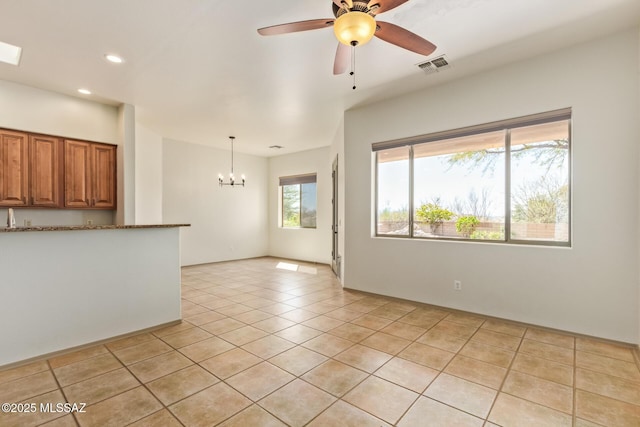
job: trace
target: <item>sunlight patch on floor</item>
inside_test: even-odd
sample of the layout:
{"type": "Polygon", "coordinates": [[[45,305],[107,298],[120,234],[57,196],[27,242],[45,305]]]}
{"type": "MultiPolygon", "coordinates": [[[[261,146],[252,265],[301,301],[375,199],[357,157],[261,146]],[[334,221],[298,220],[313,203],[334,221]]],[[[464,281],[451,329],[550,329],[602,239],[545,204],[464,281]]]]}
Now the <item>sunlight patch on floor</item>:
{"type": "Polygon", "coordinates": [[[310,274],[316,275],[317,273],[317,268],[312,267],[300,266],[297,264],[283,262],[279,262],[276,267],[278,269],[282,269],[284,270],[300,272],[310,274]]]}

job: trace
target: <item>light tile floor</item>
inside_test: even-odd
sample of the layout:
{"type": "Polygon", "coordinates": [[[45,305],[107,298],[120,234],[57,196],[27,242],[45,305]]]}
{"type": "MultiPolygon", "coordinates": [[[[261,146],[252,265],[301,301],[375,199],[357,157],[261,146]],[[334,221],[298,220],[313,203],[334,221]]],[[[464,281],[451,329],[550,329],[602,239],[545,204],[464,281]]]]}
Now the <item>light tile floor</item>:
{"type": "Polygon", "coordinates": [[[271,257],[183,268],[182,275],[183,321],[176,325],[0,372],[0,402],[57,403],[87,403],[86,412],[73,414],[43,412],[0,415],[0,426],[214,426],[472,426],[640,426],[640,370],[631,348],[421,304],[343,290],[327,266],[301,264],[297,271],[275,268],[280,261],[271,257]]]}

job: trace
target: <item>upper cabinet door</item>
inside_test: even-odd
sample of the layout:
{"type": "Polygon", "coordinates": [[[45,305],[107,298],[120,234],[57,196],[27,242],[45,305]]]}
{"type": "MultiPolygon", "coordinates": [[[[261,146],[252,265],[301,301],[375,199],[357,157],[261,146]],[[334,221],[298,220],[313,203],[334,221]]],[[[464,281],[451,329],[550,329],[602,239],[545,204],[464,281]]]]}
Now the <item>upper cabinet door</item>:
{"type": "Polygon", "coordinates": [[[60,204],[60,141],[58,138],[38,135],[30,135],[30,202],[32,206],[45,207],[58,207],[60,204]]]}
{"type": "Polygon", "coordinates": [[[116,205],[116,146],[95,144],[92,147],[93,185],[93,192],[92,207],[103,209],[115,209],[116,205]]]}
{"type": "Polygon", "coordinates": [[[91,148],[92,144],[82,141],[64,140],[64,152],[65,180],[64,184],[65,202],[65,207],[70,208],[88,208],[92,207],[92,195],[91,148]]]}
{"type": "Polygon", "coordinates": [[[27,199],[28,193],[28,179],[29,175],[28,166],[28,135],[24,133],[1,130],[0,133],[0,206],[25,206],[29,203],[27,199]]]}

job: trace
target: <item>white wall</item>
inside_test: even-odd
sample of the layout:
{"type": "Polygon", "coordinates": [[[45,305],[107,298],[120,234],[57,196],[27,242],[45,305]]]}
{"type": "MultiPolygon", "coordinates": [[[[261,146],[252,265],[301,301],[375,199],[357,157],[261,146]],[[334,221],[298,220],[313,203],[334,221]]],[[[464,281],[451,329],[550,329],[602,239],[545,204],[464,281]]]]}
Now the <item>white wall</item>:
{"type": "Polygon", "coordinates": [[[162,224],[162,137],[141,125],[136,123],[135,130],[135,224],[162,224]]]}
{"type": "Polygon", "coordinates": [[[331,203],[332,191],[332,181],[331,176],[332,160],[329,147],[269,158],[269,177],[268,181],[269,201],[269,254],[278,257],[329,264],[331,263],[331,237],[332,209],[331,203]],[[296,175],[310,173],[317,173],[317,204],[316,229],[304,228],[297,229],[289,228],[280,227],[279,208],[280,201],[279,192],[279,177],[296,175]]]}
{"type": "Polygon", "coordinates": [[[217,149],[195,144],[163,139],[163,183],[162,215],[164,223],[187,223],[192,225],[181,232],[181,246],[182,266],[236,259],[264,256],[268,254],[267,195],[268,166],[266,158],[235,153],[234,164],[236,175],[245,174],[247,179],[247,187],[218,187],[218,173],[228,173],[231,160],[230,151],[217,149]]]}
{"type": "Polygon", "coordinates": [[[94,141],[115,144],[119,142],[117,107],[110,106],[34,88],[6,81],[0,80],[0,127],[94,141]]]}
{"type": "Polygon", "coordinates": [[[639,342],[639,273],[638,269],[639,167],[639,127],[638,30],[634,29],[433,88],[347,112],[345,118],[346,210],[345,287],[389,295],[626,342],[639,342]],[[561,248],[456,242],[372,238],[372,180],[371,143],[451,129],[552,110],[566,107],[573,107],[573,248],[561,248]],[[464,291],[455,292],[452,285],[454,279],[462,280],[464,291]],[[605,67],[594,66],[594,58],[605,67]]]}
{"type": "MultiPolygon", "coordinates": [[[[120,139],[118,125],[118,109],[114,107],[9,82],[0,80],[0,128],[5,128],[108,143],[117,144],[120,139]]],[[[32,225],[76,225],[85,224],[88,219],[94,220],[94,224],[112,224],[115,219],[112,211],[67,210],[37,209],[16,209],[16,221],[19,226],[24,224],[24,220],[28,219],[32,221],[32,225]]],[[[4,225],[6,217],[6,209],[0,209],[0,225],[4,225]]]]}

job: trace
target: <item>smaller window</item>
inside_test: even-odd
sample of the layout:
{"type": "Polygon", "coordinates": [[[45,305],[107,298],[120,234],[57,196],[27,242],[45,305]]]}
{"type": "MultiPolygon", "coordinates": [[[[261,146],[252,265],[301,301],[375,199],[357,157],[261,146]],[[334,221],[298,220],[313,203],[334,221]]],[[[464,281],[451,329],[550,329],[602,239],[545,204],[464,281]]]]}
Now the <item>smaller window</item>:
{"type": "Polygon", "coordinates": [[[317,204],[316,197],[316,174],[307,174],[285,177],[280,177],[279,181],[281,198],[281,216],[280,226],[284,228],[316,228],[316,208],[317,204]]]}

